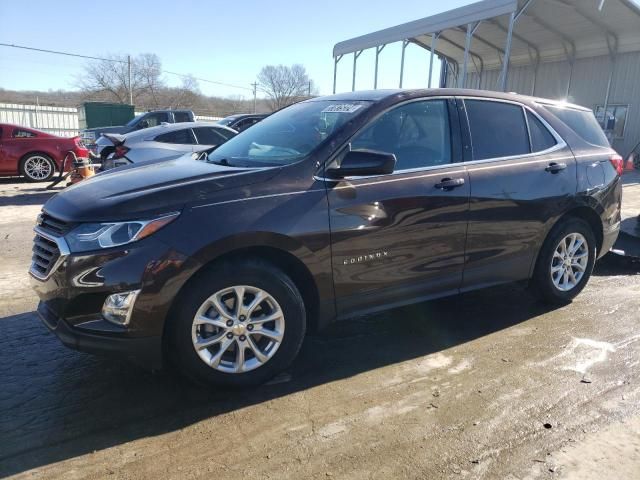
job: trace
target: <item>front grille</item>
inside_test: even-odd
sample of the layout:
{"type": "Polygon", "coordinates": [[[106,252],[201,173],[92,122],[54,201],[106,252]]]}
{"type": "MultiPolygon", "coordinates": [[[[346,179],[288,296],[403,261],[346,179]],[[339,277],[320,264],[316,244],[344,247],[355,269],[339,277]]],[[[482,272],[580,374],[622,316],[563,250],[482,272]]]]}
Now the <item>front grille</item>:
{"type": "Polygon", "coordinates": [[[32,257],[31,272],[36,276],[40,278],[44,278],[48,276],[60,257],[60,251],[56,242],[36,233],[32,250],[33,254],[32,257]]]}
{"type": "Polygon", "coordinates": [[[73,225],[71,224],[55,218],[48,214],[43,212],[39,215],[38,220],[38,224],[41,229],[56,236],[62,236],[69,232],[73,225]]]}

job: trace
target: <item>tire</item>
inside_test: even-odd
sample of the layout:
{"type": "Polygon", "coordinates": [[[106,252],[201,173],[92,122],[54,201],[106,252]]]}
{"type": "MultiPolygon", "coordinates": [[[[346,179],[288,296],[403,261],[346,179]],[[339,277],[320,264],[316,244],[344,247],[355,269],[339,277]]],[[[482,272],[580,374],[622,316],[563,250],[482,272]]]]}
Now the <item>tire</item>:
{"type": "Polygon", "coordinates": [[[246,387],[262,384],[288,367],[297,355],[304,339],[306,328],[306,313],[303,300],[298,290],[289,277],[269,263],[259,260],[246,260],[219,264],[199,274],[191,280],[178,299],[170,319],[168,343],[172,346],[170,353],[173,361],[182,373],[197,383],[215,386],[246,387]],[[246,317],[242,321],[237,302],[240,295],[244,298],[243,304],[246,317]],[[252,312],[248,311],[258,292],[263,296],[252,312]],[[276,320],[264,322],[265,317],[276,320]],[[260,331],[266,332],[269,336],[260,335],[260,331]],[[244,355],[240,356],[239,349],[243,349],[244,355]],[[195,344],[200,344],[201,348],[197,350],[195,344]],[[226,350],[220,355],[223,346],[226,350]]]}
{"type": "Polygon", "coordinates": [[[569,303],[580,293],[587,283],[591,275],[596,257],[596,240],[592,230],[588,223],[578,218],[569,218],[554,226],[548,235],[539,253],[531,285],[534,292],[540,299],[549,304],[560,305],[569,303]],[[561,242],[564,242],[567,259],[563,256],[561,242]],[[573,249],[577,249],[574,254],[570,254],[573,238],[575,241],[573,249]],[[584,246],[579,246],[581,241],[584,246]],[[564,271],[568,271],[565,277],[564,271]]]}
{"type": "Polygon", "coordinates": [[[31,153],[24,157],[20,163],[20,173],[28,182],[42,182],[51,180],[55,173],[56,167],[52,158],[45,154],[37,153],[31,153]]]}

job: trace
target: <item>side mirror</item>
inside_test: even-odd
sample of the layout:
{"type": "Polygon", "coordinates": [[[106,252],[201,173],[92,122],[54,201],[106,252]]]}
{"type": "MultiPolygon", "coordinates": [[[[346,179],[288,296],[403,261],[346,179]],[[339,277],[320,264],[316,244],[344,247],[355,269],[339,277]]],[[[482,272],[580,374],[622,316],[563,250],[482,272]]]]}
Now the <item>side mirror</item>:
{"type": "Polygon", "coordinates": [[[140,129],[144,129],[149,127],[149,123],[147,120],[143,120],[139,122],[137,128],[140,129]]]}
{"type": "Polygon", "coordinates": [[[395,154],[371,150],[357,150],[347,152],[343,158],[339,166],[326,169],[326,177],[334,179],[338,179],[351,176],[358,176],[381,175],[393,173],[396,162],[395,154]]]}

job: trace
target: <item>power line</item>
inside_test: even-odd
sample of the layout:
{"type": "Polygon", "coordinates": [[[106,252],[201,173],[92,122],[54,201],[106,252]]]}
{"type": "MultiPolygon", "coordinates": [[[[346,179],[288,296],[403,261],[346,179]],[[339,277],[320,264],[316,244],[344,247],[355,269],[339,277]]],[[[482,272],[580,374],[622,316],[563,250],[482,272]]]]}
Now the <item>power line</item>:
{"type": "MultiPolygon", "coordinates": [[[[66,52],[44,49],[13,44],[3,43],[0,42],[0,46],[9,47],[27,50],[73,57],[117,63],[127,64],[129,61],[110,58],[104,58],[66,52]]],[[[163,70],[162,73],[173,75],[184,78],[192,78],[199,81],[223,86],[251,91],[254,89],[246,87],[202,78],[201,78],[190,75],[163,70]]]]}
{"type": "Polygon", "coordinates": [[[96,57],[84,55],[65,52],[43,49],[13,44],[1,43],[0,42],[0,46],[10,47],[15,48],[28,50],[55,54],[68,56],[88,59],[121,63],[128,63],[126,61],[96,57]]]}
{"type": "Polygon", "coordinates": [[[210,80],[193,76],[193,75],[184,74],[163,70],[162,73],[170,74],[173,75],[185,78],[192,78],[196,80],[208,83],[235,88],[253,91],[253,89],[251,88],[241,86],[227,83],[210,80]]]}

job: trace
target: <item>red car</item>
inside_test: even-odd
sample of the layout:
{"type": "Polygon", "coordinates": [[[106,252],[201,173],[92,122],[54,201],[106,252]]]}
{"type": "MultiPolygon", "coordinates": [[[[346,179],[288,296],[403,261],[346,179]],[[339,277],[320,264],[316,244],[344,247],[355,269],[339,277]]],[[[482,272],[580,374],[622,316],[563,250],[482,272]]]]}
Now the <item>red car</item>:
{"type": "Polygon", "coordinates": [[[60,171],[65,155],[72,150],[78,157],[86,157],[90,154],[80,141],[80,137],[60,137],[30,128],[9,124],[0,124],[0,175],[22,175],[29,181],[46,181],[52,178],[56,170],[60,171]]]}

